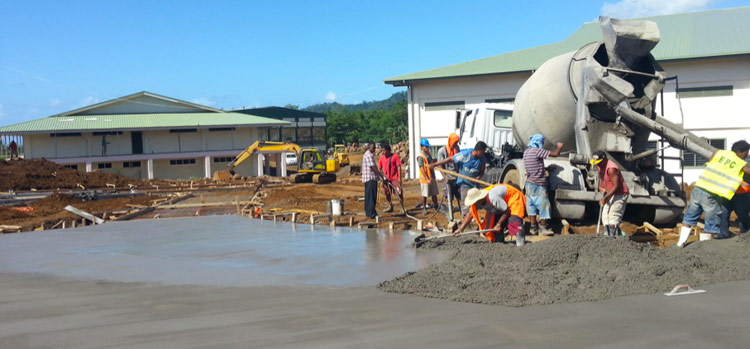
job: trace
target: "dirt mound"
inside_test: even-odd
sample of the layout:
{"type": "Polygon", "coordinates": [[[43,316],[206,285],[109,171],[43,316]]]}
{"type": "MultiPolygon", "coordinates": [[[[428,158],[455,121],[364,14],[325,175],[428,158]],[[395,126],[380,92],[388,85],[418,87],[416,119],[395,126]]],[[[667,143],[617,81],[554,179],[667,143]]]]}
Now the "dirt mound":
{"type": "Polygon", "coordinates": [[[16,190],[45,189],[76,189],[78,184],[88,188],[105,188],[108,183],[121,187],[125,187],[129,184],[136,185],[143,185],[145,181],[108,173],[92,172],[87,173],[65,167],[43,159],[35,159],[31,160],[24,160],[0,161],[0,191],[16,190]]]}
{"type": "Polygon", "coordinates": [[[625,238],[612,238],[601,236],[562,236],[518,248],[509,244],[492,244],[484,242],[475,237],[442,239],[426,243],[420,247],[456,252],[442,263],[381,283],[378,288],[387,292],[401,293],[466,302],[510,306],[520,306],[601,300],[620,296],[666,292],[681,283],[696,286],[724,282],[750,279],[750,233],[732,239],[694,243],[682,249],[676,248],[660,249],[654,246],[632,242],[625,238]]]}

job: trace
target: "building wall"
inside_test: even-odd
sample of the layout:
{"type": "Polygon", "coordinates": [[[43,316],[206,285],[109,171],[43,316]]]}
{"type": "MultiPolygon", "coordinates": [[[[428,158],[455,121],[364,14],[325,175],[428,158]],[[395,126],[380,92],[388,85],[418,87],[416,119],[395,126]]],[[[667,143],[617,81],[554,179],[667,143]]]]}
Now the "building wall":
{"type": "Polygon", "coordinates": [[[156,178],[167,179],[187,179],[193,177],[204,178],[204,157],[193,157],[189,158],[181,158],[176,160],[195,159],[195,164],[170,165],[171,160],[165,159],[158,159],[153,161],[154,165],[154,175],[156,178]]]}
{"type": "MultiPolygon", "coordinates": [[[[710,86],[733,86],[733,96],[681,98],[685,127],[700,136],[710,138],[726,138],[726,146],[728,150],[734,141],[750,137],[750,56],[718,58],[662,63],[663,67],[669,76],[678,76],[681,89],[710,86]]],[[[531,74],[525,73],[481,77],[433,80],[413,83],[408,92],[409,138],[411,149],[419,149],[419,138],[428,138],[432,145],[446,145],[448,135],[455,130],[455,110],[427,110],[426,105],[439,102],[464,101],[466,109],[474,108],[489,99],[500,99],[513,98],[521,86],[531,74]]],[[[674,122],[681,123],[680,105],[676,97],[674,81],[669,81],[664,90],[664,116],[674,122]]],[[[684,181],[690,183],[696,180],[701,170],[700,168],[686,168],[684,181]]],[[[680,173],[679,161],[666,161],[665,168],[669,173],[680,173]]],[[[669,156],[679,156],[681,152],[674,150],[664,152],[669,156]]],[[[416,176],[416,168],[410,168],[410,176],[416,176]]],[[[656,110],[661,111],[661,101],[658,101],[656,110]]],[[[417,152],[411,152],[412,163],[417,152]]]]}

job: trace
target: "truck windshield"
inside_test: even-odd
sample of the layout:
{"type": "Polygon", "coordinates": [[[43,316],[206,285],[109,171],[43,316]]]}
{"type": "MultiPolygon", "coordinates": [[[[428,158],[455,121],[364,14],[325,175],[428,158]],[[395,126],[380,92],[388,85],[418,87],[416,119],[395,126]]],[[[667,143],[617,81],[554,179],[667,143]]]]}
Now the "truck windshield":
{"type": "Polygon", "coordinates": [[[512,128],[512,111],[504,110],[494,110],[494,127],[512,128]]]}

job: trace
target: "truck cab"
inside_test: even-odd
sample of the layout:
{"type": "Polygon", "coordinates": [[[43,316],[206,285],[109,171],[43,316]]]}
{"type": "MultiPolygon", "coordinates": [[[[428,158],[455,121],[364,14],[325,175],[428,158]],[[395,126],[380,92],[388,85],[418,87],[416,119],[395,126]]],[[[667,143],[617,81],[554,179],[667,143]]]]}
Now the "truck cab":
{"type": "Polygon", "coordinates": [[[515,143],[513,136],[512,121],[513,105],[509,103],[497,104],[492,104],[484,103],[475,108],[469,109],[457,110],[457,128],[456,133],[460,138],[459,145],[461,149],[472,149],[478,141],[484,141],[494,152],[497,156],[501,155],[503,145],[507,144],[514,145],[515,143]]]}

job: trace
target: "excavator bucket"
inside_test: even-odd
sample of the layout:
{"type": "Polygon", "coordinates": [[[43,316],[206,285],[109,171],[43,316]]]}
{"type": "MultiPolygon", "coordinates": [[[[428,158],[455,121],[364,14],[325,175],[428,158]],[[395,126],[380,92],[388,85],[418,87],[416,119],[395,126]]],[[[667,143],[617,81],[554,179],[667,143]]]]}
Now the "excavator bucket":
{"type": "Polygon", "coordinates": [[[215,181],[227,181],[231,179],[232,175],[226,170],[220,170],[222,171],[218,171],[214,172],[212,179],[215,181]]]}

